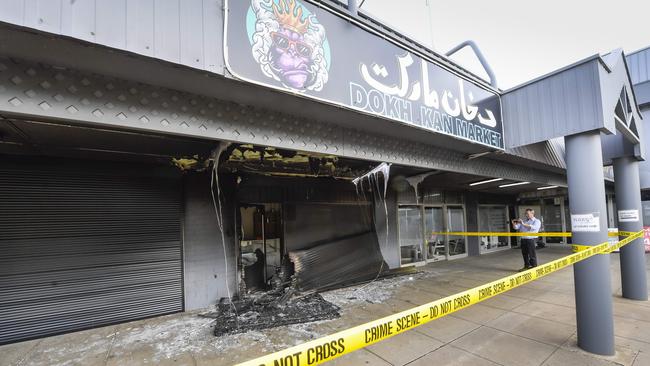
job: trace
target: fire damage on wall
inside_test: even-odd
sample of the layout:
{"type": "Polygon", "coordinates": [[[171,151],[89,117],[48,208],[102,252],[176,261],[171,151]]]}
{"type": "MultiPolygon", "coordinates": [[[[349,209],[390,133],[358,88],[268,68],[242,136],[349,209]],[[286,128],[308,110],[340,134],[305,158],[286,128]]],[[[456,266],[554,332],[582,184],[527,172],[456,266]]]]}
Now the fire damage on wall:
{"type": "Polygon", "coordinates": [[[386,196],[391,165],[341,158],[336,156],[248,145],[222,145],[204,162],[198,157],[173,161],[181,169],[204,169],[212,171],[212,187],[215,209],[222,234],[225,196],[221,190],[219,178],[230,177],[235,185],[235,242],[236,264],[231,260],[226,263],[237,267],[238,289],[228,289],[229,296],[216,303],[216,310],[207,316],[216,318],[214,333],[216,336],[339,317],[339,307],[323,299],[321,292],[338,288],[372,282],[381,278],[414,272],[408,269],[389,270],[381,250],[387,246],[388,234],[386,196]]]}

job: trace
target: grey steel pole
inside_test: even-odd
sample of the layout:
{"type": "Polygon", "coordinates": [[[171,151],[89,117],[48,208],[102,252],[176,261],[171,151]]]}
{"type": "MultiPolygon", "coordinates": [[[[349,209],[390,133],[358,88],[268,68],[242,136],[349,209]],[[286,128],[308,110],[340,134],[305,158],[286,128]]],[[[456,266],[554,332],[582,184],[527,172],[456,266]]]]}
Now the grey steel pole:
{"type": "MultiPolygon", "coordinates": [[[[618,230],[636,232],[643,229],[639,173],[639,162],[633,157],[621,157],[613,160],[615,179],[615,187],[617,210],[622,211],[619,220],[618,230]]],[[[620,253],[620,263],[622,282],[622,296],[629,299],[647,301],[648,295],[646,272],[645,251],[642,237],[621,248],[620,253]]]]}
{"type": "MultiPolygon", "coordinates": [[[[572,221],[572,238],[574,244],[595,245],[608,241],[602,154],[600,135],[598,131],[590,131],[579,134],[565,137],[567,172],[570,211],[571,215],[593,215],[599,217],[594,221],[599,224],[599,231],[586,231],[585,227],[581,229],[572,221]]],[[[613,323],[613,311],[609,255],[597,255],[574,265],[574,275],[577,325],[578,346],[588,352],[604,355],[615,355],[613,323]]]]}
{"type": "Polygon", "coordinates": [[[355,16],[358,14],[359,8],[359,0],[348,0],[348,9],[351,14],[355,16]]]}

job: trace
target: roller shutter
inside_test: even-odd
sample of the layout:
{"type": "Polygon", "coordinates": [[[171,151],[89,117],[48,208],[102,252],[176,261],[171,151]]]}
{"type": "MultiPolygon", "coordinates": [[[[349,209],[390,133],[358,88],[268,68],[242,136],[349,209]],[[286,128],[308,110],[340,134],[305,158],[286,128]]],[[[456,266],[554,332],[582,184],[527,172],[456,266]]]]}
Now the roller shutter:
{"type": "Polygon", "coordinates": [[[181,219],[181,186],[178,177],[154,167],[79,161],[59,161],[43,159],[18,159],[0,155],[0,343],[5,343],[169,313],[183,311],[181,219]]]}

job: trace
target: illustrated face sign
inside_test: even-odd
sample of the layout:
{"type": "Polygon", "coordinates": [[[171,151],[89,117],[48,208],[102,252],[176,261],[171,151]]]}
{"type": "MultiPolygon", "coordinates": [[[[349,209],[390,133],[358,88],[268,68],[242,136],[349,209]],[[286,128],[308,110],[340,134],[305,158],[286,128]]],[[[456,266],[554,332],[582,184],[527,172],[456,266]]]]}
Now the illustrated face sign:
{"type": "Polygon", "coordinates": [[[250,9],[247,15],[247,29],[253,57],[266,76],[280,82],[285,87],[299,91],[304,90],[320,91],[328,80],[329,66],[329,47],[324,28],[313,14],[297,0],[252,0],[250,9]]]}
{"type": "Polygon", "coordinates": [[[228,70],[235,78],[300,95],[426,130],[498,149],[504,149],[500,98],[497,92],[459,74],[433,58],[408,49],[386,37],[361,26],[325,5],[307,0],[226,0],[226,23],[224,41],[224,52],[228,70]]]}

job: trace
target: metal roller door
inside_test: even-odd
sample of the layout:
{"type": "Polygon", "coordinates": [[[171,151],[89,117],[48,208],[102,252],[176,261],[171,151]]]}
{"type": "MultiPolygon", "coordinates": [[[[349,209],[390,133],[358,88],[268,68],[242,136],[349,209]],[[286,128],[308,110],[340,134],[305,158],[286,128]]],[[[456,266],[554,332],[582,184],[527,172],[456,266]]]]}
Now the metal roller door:
{"type": "Polygon", "coordinates": [[[0,343],[4,343],[179,311],[183,311],[181,227],[181,186],[177,177],[147,166],[114,165],[89,161],[60,161],[10,158],[0,155],[0,343]]]}

